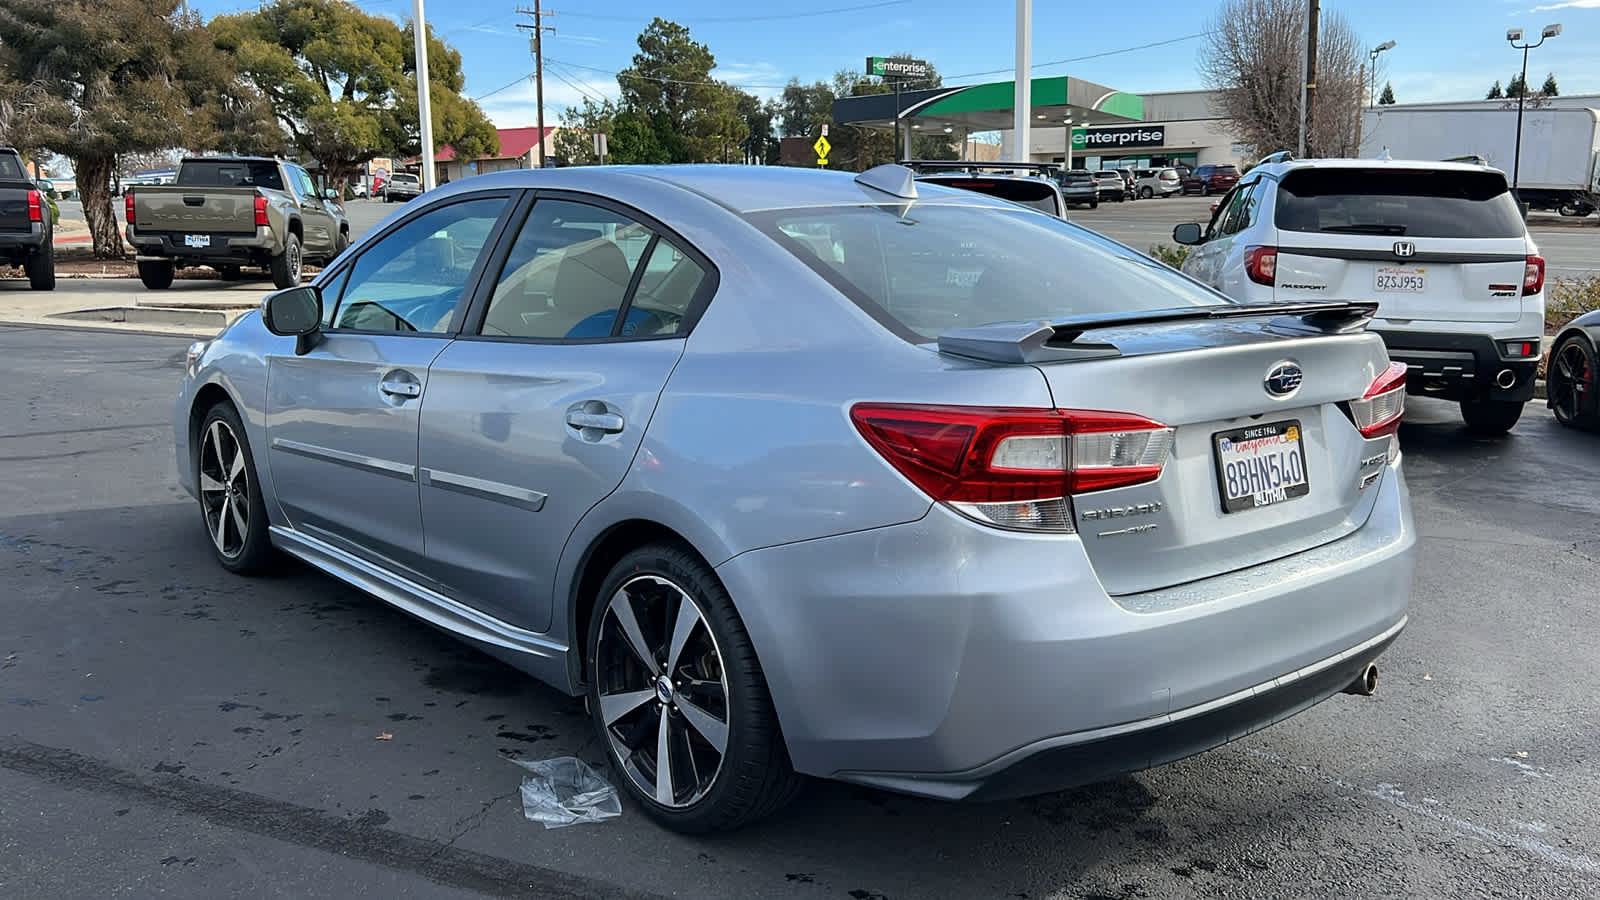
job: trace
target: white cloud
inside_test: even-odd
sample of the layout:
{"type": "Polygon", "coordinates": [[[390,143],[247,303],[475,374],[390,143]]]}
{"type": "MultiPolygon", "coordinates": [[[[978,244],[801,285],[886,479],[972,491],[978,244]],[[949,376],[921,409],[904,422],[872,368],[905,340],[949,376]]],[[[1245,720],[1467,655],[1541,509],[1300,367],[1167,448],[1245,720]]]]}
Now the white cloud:
{"type": "Polygon", "coordinates": [[[497,26],[484,24],[475,24],[462,27],[462,30],[494,35],[505,35],[510,34],[510,32],[497,26]]]}
{"type": "Polygon", "coordinates": [[[712,77],[739,87],[764,99],[775,97],[782,93],[782,85],[787,82],[789,76],[786,72],[767,62],[746,63],[738,62],[726,62],[718,64],[712,72],[712,77]],[[764,87],[744,87],[747,85],[761,85],[764,87]]]}
{"type": "Polygon", "coordinates": [[[1530,12],[1539,12],[1557,10],[1569,8],[1600,9],[1600,0],[1568,0],[1564,2],[1534,7],[1530,12]]]}
{"type": "MultiPolygon", "coordinates": [[[[559,124],[560,115],[567,107],[581,105],[586,92],[589,96],[616,99],[618,94],[616,79],[598,75],[592,79],[567,78],[573,83],[568,84],[547,71],[544,87],[545,119],[547,127],[559,124]]],[[[529,79],[478,103],[494,126],[501,128],[526,127],[537,124],[537,103],[533,81],[529,79]]]]}

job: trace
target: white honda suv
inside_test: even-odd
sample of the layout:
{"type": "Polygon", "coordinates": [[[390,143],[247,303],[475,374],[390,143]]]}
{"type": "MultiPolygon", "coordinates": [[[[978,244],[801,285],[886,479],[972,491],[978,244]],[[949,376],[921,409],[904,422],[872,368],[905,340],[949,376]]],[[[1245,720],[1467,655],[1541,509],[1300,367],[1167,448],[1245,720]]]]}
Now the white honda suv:
{"type": "Polygon", "coordinates": [[[1187,224],[1174,228],[1174,240],[1194,246],[1182,268],[1189,275],[1245,302],[1329,299],[1377,300],[1380,308],[1368,329],[1382,335],[1391,358],[1408,366],[1407,393],[1458,401],[1468,428],[1481,433],[1504,433],[1514,425],[1532,394],[1544,327],[1544,261],[1528,232],[1503,172],[1486,166],[1441,162],[1340,159],[1289,160],[1266,163],[1251,170],[1217,203],[1209,225],[1187,224]]]}

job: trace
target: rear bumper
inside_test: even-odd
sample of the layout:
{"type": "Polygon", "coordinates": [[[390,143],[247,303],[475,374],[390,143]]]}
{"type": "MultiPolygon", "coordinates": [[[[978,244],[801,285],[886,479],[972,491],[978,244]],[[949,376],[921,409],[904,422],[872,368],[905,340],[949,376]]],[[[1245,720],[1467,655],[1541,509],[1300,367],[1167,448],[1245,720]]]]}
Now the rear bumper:
{"type": "Polygon", "coordinates": [[[1482,334],[1439,333],[1382,330],[1369,328],[1383,338],[1390,358],[1406,365],[1408,370],[1407,394],[1431,396],[1453,401],[1486,393],[1494,399],[1510,401],[1527,401],[1533,397],[1539,354],[1529,357],[1513,357],[1506,354],[1503,345],[1509,341],[1530,341],[1537,348],[1541,340],[1537,335],[1518,338],[1494,337],[1482,334]]]}
{"type": "Polygon", "coordinates": [[[1416,538],[1402,472],[1387,469],[1367,525],[1344,539],[1270,563],[1172,588],[1113,598],[1103,592],[1078,537],[1025,535],[982,528],[937,505],[919,522],[744,553],[718,567],[724,582],[739,605],[762,663],[794,764],[802,772],[926,796],[993,798],[1056,790],[1183,758],[1279,721],[1339,691],[1398,635],[1407,619],[1416,538]]]}
{"type": "Polygon", "coordinates": [[[143,233],[135,226],[127,226],[126,237],[134,247],[139,260],[177,260],[201,264],[218,263],[261,263],[275,253],[277,241],[269,227],[257,227],[253,234],[231,233],[207,233],[211,240],[209,247],[191,247],[183,243],[183,234],[168,232],[143,233]]]}
{"type": "Polygon", "coordinates": [[[11,231],[0,232],[0,254],[10,255],[19,252],[30,252],[43,246],[48,236],[42,223],[31,223],[29,232],[11,231]]]}

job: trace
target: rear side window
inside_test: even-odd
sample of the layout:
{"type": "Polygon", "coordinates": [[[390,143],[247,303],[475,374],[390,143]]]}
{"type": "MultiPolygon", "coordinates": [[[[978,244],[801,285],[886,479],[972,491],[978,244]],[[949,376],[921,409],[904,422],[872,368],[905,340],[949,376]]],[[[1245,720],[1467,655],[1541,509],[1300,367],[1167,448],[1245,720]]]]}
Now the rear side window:
{"type": "Polygon", "coordinates": [[[1507,238],[1524,236],[1525,226],[1503,176],[1495,172],[1333,168],[1296,170],[1285,175],[1280,186],[1274,223],[1279,229],[1293,231],[1440,238],[1507,238]]]}
{"type": "Polygon", "coordinates": [[[285,189],[278,167],[275,163],[263,161],[205,161],[184,162],[180,167],[176,181],[178,186],[207,187],[256,187],[281,191],[285,189]]]}
{"type": "Polygon", "coordinates": [[[985,324],[1229,303],[1226,299],[1151,258],[1061,220],[1018,209],[921,202],[910,206],[843,206],[798,208],[751,213],[751,222],[825,278],[892,331],[913,343],[928,342],[948,330],[985,324]]]}
{"type": "Polygon", "coordinates": [[[1004,179],[962,178],[938,178],[934,183],[983,193],[1056,215],[1060,213],[1052,186],[1041,181],[1035,182],[1004,179]]]}

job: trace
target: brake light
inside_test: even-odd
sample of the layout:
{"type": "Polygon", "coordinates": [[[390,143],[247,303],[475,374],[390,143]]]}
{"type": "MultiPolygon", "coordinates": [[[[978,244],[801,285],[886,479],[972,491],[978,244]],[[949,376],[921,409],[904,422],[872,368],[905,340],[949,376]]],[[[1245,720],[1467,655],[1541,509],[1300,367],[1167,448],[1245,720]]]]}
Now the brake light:
{"type": "Polygon", "coordinates": [[[41,192],[37,190],[29,190],[27,195],[28,211],[28,220],[31,222],[43,222],[42,197],[41,192]]]}
{"type": "Polygon", "coordinates": [[[254,213],[256,226],[267,226],[269,223],[267,216],[267,199],[263,196],[258,195],[254,199],[254,213]]]}
{"type": "Polygon", "coordinates": [[[135,225],[135,204],[133,191],[130,189],[124,193],[125,205],[125,219],[127,225],[135,225]]]}
{"type": "Polygon", "coordinates": [[[1539,293],[1544,285],[1545,275],[1545,261],[1542,256],[1534,255],[1527,256],[1522,290],[1523,295],[1527,296],[1539,293]]]}
{"type": "Polygon", "coordinates": [[[1253,282],[1272,287],[1275,283],[1276,258],[1278,251],[1275,247],[1256,246],[1247,248],[1244,258],[1247,275],[1253,282]]]}
{"type": "Polygon", "coordinates": [[[1077,494],[1150,482],[1160,477],[1172,443],[1173,429],[1138,415],[1099,411],[919,405],[857,404],[851,411],[851,418],[865,439],[900,473],[935,500],[946,503],[978,521],[1009,528],[1065,532],[1074,530],[1070,498],[1077,494]]]}
{"type": "MultiPolygon", "coordinates": [[[[1406,389],[1407,367],[1402,363],[1392,363],[1372,383],[1362,397],[1343,404],[1350,418],[1364,438],[1372,439],[1395,434],[1398,430],[1404,410],[1406,389]]],[[[1396,450],[1395,441],[1391,440],[1391,460],[1396,450]]]]}

